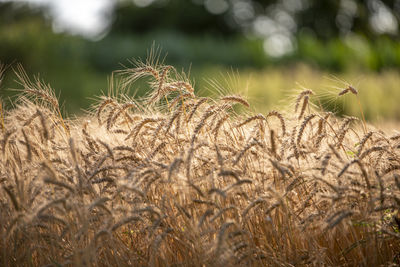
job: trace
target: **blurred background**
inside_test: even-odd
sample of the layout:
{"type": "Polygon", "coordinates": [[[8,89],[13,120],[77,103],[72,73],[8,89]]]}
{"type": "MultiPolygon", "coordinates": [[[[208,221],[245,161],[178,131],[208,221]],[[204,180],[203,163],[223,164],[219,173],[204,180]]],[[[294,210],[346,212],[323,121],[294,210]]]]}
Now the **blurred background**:
{"type": "MultiPolygon", "coordinates": [[[[6,88],[18,88],[11,68],[19,61],[30,75],[38,75],[55,89],[68,114],[79,114],[93,102],[93,97],[107,91],[107,80],[112,71],[131,65],[129,59],[146,59],[146,54],[153,44],[161,47],[166,57],[165,63],[190,72],[190,76],[200,94],[207,95],[215,83],[229,92],[240,91],[249,98],[257,111],[264,112],[294,97],[293,91],[309,88],[321,93],[324,106],[341,114],[358,115],[358,107],[350,96],[337,99],[337,91],[350,83],[359,90],[367,119],[371,121],[400,120],[400,37],[399,33],[400,9],[400,0],[273,0],[43,0],[0,0],[0,61],[11,66],[8,70],[0,92],[1,99],[6,99],[14,93],[6,88]]],[[[145,93],[146,85],[138,83],[138,95],[145,93]]]]}

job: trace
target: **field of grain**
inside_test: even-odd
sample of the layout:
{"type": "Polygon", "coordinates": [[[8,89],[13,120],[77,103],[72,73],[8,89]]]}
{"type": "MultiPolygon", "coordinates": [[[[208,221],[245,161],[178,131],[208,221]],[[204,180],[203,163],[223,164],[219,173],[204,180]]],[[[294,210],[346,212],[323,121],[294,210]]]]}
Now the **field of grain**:
{"type": "MultiPolygon", "coordinates": [[[[297,266],[395,266],[400,264],[400,217],[400,133],[387,134],[367,124],[363,116],[339,118],[323,110],[314,91],[304,88],[294,99],[288,111],[271,110],[263,114],[253,114],[246,99],[238,95],[222,95],[216,98],[197,97],[188,77],[172,68],[151,59],[113,74],[110,79],[109,93],[99,98],[98,103],[84,116],[77,118],[64,118],[51,87],[40,80],[28,77],[20,66],[16,70],[22,92],[12,108],[5,110],[0,107],[0,185],[0,266],[297,266]],[[150,90],[144,98],[134,99],[125,92],[139,79],[146,79],[150,90]]],[[[348,85],[337,91],[337,98],[350,97],[357,109],[363,114],[358,90],[348,85]]]]}

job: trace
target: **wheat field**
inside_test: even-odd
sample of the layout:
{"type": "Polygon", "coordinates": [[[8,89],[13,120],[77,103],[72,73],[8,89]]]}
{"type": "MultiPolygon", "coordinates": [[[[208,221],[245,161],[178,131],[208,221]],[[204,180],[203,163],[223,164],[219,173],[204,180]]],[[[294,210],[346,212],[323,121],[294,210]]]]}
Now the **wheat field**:
{"type": "MultiPolygon", "coordinates": [[[[339,118],[318,106],[318,96],[310,89],[303,90],[296,97],[290,112],[272,110],[264,114],[255,114],[249,111],[249,103],[238,94],[222,95],[217,98],[197,97],[188,77],[172,68],[150,59],[112,74],[110,79],[109,92],[99,97],[98,102],[84,117],[64,118],[58,101],[50,86],[39,79],[28,77],[20,65],[15,70],[21,90],[12,108],[6,110],[0,107],[0,185],[0,266],[397,266],[400,262],[400,218],[400,134],[388,134],[367,124],[362,116],[339,118]],[[138,79],[146,79],[150,92],[142,99],[133,99],[127,92],[138,79]]],[[[362,112],[357,90],[349,85],[337,93],[338,97],[350,94],[362,112]]]]}

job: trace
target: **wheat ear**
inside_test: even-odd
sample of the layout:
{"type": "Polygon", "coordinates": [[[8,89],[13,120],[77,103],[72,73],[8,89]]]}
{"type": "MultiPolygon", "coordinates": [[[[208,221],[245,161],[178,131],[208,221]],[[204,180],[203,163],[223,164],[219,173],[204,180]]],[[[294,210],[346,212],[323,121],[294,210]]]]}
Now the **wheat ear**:
{"type": "Polygon", "coordinates": [[[224,123],[229,117],[229,114],[225,113],[227,114],[225,114],[217,121],[216,126],[215,126],[213,131],[214,135],[214,141],[216,142],[218,138],[219,132],[219,130],[224,123]]]}
{"type": "Polygon", "coordinates": [[[135,139],[141,129],[144,125],[148,123],[156,122],[160,119],[152,118],[145,118],[135,126],[135,127],[129,134],[125,139],[125,141],[133,137],[135,139]]]}
{"type": "Polygon", "coordinates": [[[250,106],[250,104],[243,98],[239,96],[233,95],[229,95],[231,96],[225,96],[220,99],[223,101],[232,102],[236,102],[241,104],[247,107],[248,109],[250,106]]]}
{"type": "Polygon", "coordinates": [[[236,127],[238,128],[247,124],[248,123],[249,123],[254,120],[266,121],[266,117],[265,116],[261,114],[257,114],[257,115],[252,116],[248,118],[244,121],[240,123],[235,126],[236,127]]]}
{"type": "Polygon", "coordinates": [[[116,105],[114,100],[110,98],[106,98],[105,100],[101,102],[97,110],[97,114],[98,124],[101,125],[102,125],[101,117],[101,113],[104,108],[108,105],[110,105],[110,104],[114,106],[116,105]]]}
{"type": "Polygon", "coordinates": [[[296,99],[295,104],[295,113],[297,113],[298,108],[300,104],[302,98],[306,96],[313,95],[313,91],[308,89],[307,90],[303,90],[298,96],[296,99]]]}
{"type": "Polygon", "coordinates": [[[192,118],[198,108],[208,100],[207,98],[200,98],[197,102],[192,109],[192,110],[187,120],[189,122],[192,118]]]}
{"type": "Polygon", "coordinates": [[[304,132],[305,128],[310,121],[316,116],[315,114],[311,114],[304,118],[304,119],[301,125],[296,139],[296,143],[297,147],[300,147],[300,144],[302,136],[304,132]]]}
{"type": "Polygon", "coordinates": [[[304,114],[306,109],[309,102],[309,97],[307,94],[305,97],[304,95],[303,103],[300,113],[298,117],[299,121],[303,116],[304,114]]]}
{"type": "Polygon", "coordinates": [[[273,110],[274,111],[270,111],[267,115],[266,118],[273,117],[277,117],[279,120],[281,124],[282,132],[281,137],[285,136],[286,132],[286,127],[285,120],[282,114],[277,111],[273,110]]]}
{"type": "Polygon", "coordinates": [[[349,127],[348,127],[351,122],[357,119],[358,118],[352,117],[347,117],[343,122],[340,128],[338,135],[338,140],[336,146],[339,147],[341,146],[345,136],[349,129],[349,127]]]}
{"type": "Polygon", "coordinates": [[[14,72],[18,79],[20,84],[24,87],[23,92],[29,96],[33,96],[34,98],[38,98],[50,104],[54,111],[55,110],[64,129],[68,136],[70,136],[70,131],[68,126],[66,125],[61,112],[57,97],[52,89],[49,84],[44,84],[39,78],[35,78],[34,82],[31,81],[20,63],[17,66],[17,71],[14,72]]]}

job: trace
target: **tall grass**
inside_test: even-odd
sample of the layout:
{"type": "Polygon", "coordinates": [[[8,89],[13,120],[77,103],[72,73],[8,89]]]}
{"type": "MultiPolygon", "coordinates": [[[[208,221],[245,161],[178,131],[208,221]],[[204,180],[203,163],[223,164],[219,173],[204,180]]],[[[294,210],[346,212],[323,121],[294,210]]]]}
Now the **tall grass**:
{"type": "Polygon", "coordinates": [[[325,266],[371,266],[400,264],[400,220],[398,216],[400,201],[400,134],[389,136],[353,117],[341,119],[310,105],[316,94],[311,91],[301,92],[291,112],[271,111],[266,114],[250,114],[248,102],[239,95],[226,95],[216,99],[196,97],[189,80],[173,68],[151,61],[117,72],[108,95],[100,97],[99,103],[85,116],[68,120],[63,118],[51,88],[40,82],[31,82],[22,70],[18,70],[23,92],[13,109],[4,111],[4,129],[1,133],[0,181],[0,266],[233,266],[237,265],[260,266],[295,266],[302,265],[325,266]],[[143,99],[131,99],[125,92],[139,78],[148,79],[150,92],[143,99]],[[243,106],[245,112],[238,114],[234,106],[243,106]]]}

